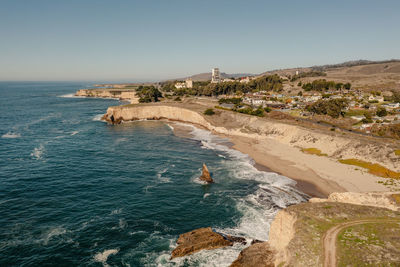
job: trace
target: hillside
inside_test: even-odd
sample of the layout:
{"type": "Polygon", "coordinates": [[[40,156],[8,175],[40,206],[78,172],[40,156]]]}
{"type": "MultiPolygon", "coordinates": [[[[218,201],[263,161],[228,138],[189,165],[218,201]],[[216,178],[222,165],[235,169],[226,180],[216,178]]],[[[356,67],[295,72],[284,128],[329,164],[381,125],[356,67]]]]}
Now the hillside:
{"type": "Polygon", "coordinates": [[[290,85],[295,86],[299,81],[308,82],[322,78],[328,80],[345,83],[350,82],[354,88],[366,91],[381,90],[400,90],[400,60],[381,61],[379,62],[365,61],[361,60],[359,61],[353,61],[332,65],[317,66],[302,68],[295,68],[270,71],[260,74],[265,75],[277,74],[283,76],[295,75],[296,71],[299,71],[299,73],[313,71],[324,71],[327,75],[323,77],[309,77],[300,79],[290,85]]]}

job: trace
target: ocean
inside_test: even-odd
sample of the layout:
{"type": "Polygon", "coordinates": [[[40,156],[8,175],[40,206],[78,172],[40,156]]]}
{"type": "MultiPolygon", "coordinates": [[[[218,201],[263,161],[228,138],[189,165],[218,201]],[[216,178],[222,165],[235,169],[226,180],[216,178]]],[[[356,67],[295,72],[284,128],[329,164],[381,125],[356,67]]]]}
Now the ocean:
{"type": "Polygon", "coordinates": [[[119,100],[72,97],[76,90],[89,87],[90,84],[66,82],[0,82],[0,266],[228,266],[245,246],[237,243],[232,247],[200,252],[187,257],[168,260],[179,234],[210,225],[215,231],[252,239],[267,240],[270,223],[277,211],[290,205],[304,201],[307,196],[293,188],[295,182],[276,173],[257,171],[251,158],[229,147],[229,141],[192,126],[189,137],[176,136],[173,131],[174,124],[160,121],[141,121],[110,125],[100,120],[108,107],[124,103],[119,100]],[[203,163],[207,164],[216,184],[205,185],[198,181],[203,163]]]}

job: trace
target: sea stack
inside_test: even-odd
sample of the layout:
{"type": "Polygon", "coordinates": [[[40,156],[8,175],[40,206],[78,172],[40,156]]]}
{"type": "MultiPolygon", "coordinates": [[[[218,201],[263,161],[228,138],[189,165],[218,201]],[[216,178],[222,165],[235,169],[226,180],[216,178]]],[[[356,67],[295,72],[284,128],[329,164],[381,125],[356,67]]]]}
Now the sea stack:
{"type": "Polygon", "coordinates": [[[202,175],[200,176],[200,180],[204,181],[208,183],[214,183],[214,181],[211,177],[208,169],[205,163],[203,163],[202,175]]]}

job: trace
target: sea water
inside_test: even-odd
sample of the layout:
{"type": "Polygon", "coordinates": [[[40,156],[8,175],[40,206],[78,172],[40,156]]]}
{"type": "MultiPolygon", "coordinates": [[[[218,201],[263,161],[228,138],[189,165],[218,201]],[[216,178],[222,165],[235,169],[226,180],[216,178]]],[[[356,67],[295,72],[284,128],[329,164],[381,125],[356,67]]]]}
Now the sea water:
{"type": "Polygon", "coordinates": [[[293,188],[294,181],[274,173],[258,171],[248,156],[229,148],[226,140],[213,135],[207,131],[191,127],[191,138],[185,138],[174,135],[172,123],[156,121],[144,121],[110,125],[99,120],[109,106],[124,104],[117,100],[73,97],[74,91],[91,85],[82,83],[40,82],[11,83],[1,82],[0,90],[0,266],[181,266],[228,266],[245,246],[237,244],[232,247],[200,252],[187,257],[169,260],[179,234],[198,228],[211,226],[215,231],[252,239],[267,240],[270,223],[278,210],[292,204],[304,201],[307,197],[293,188]],[[208,185],[203,184],[198,180],[203,162],[207,164],[216,183],[208,185]]]}

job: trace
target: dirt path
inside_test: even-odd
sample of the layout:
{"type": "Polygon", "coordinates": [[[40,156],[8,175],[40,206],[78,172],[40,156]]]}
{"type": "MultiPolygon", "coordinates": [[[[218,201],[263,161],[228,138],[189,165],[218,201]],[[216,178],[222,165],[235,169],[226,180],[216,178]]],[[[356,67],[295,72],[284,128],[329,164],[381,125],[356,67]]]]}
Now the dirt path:
{"type": "MultiPolygon", "coordinates": [[[[355,220],[357,221],[353,221],[340,224],[333,227],[328,230],[325,234],[323,238],[324,256],[324,266],[327,267],[335,267],[337,266],[336,243],[338,233],[345,228],[356,225],[360,224],[373,223],[382,223],[382,221],[378,220],[355,220]]],[[[384,223],[393,222],[399,222],[396,220],[385,220],[384,223]]]]}

